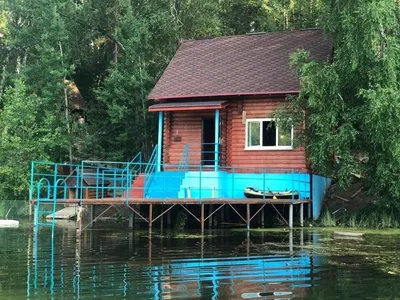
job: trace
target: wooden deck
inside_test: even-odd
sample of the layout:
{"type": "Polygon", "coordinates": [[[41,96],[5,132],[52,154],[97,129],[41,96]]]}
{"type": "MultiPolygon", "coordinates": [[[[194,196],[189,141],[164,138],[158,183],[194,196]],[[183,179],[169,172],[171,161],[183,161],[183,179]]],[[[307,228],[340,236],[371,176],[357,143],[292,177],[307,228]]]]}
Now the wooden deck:
{"type": "MultiPolygon", "coordinates": [[[[80,203],[83,205],[119,205],[126,204],[130,205],[147,204],[169,204],[167,205],[176,204],[186,205],[215,204],[275,204],[280,205],[284,204],[291,205],[289,204],[297,205],[311,203],[312,199],[298,199],[293,201],[290,199],[278,199],[274,200],[268,199],[244,198],[201,198],[203,199],[195,198],[164,198],[166,199],[158,198],[125,198],[119,197],[115,198],[111,198],[88,199],[58,199],[56,204],[75,204],[80,203]]],[[[34,199],[32,203],[36,203],[36,199],[34,199]]]]}
{"type": "MultiPolygon", "coordinates": [[[[133,227],[134,218],[137,217],[148,223],[150,233],[154,222],[158,220],[161,221],[160,226],[163,224],[162,218],[167,213],[167,220],[170,219],[170,210],[176,206],[180,206],[193,218],[200,223],[201,231],[204,232],[205,224],[207,220],[212,221],[212,216],[220,210],[223,214],[224,207],[229,207],[250,230],[250,222],[258,215],[261,220],[261,224],[264,224],[264,209],[267,205],[271,205],[285,222],[289,228],[293,228],[293,223],[294,205],[300,205],[299,214],[300,226],[303,226],[304,220],[304,204],[308,204],[308,215],[310,216],[312,199],[300,199],[296,200],[288,199],[278,199],[234,198],[167,198],[163,199],[153,198],[133,198],[113,197],[111,198],[87,199],[58,199],[56,204],[77,204],[77,231],[80,233],[88,227],[105,212],[115,205],[124,206],[130,211],[129,227],[133,227]],[[276,205],[288,205],[289,209],[288,222],[282,215],[276,207],[276,205]],[[90,218],[89,222],[86,226],[82,226],[83,210],[86,206],[90,211],[90,218]],[[94,215],[94,210],[97,205],[108,206],[101,214],[96,217],[94,215]],[[242,206],[246,206],[245,211],[241,211],[238,206],[242,206]],[[145,213],[139,208],[145,205],[145,213]],[[157,206],[162,209],[154,210],[157,206]]],[[[40,203],[47,203],[52,204],[52,201],[45,201],[41,199],[40,203]]],[[[36,206],[38,200],[34,199],[32,202],[36,206]]]]}

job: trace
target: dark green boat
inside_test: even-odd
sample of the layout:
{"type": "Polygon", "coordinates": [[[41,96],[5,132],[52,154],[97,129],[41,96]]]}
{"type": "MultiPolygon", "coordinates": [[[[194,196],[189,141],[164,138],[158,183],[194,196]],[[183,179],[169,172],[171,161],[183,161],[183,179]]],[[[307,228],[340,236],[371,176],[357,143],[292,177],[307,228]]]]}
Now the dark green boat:
{"type": "Polygon", "coordinates": [[[279,192],[269,191],[262,191],[258,189],[251,187],[246,187],[244,191],[244,194],[246,198],[252,198],[265,199],[272,200],[285,199],[289,200],[294,199],[299,199],[299,193],[296,191],[283,191],[279,192]]]}

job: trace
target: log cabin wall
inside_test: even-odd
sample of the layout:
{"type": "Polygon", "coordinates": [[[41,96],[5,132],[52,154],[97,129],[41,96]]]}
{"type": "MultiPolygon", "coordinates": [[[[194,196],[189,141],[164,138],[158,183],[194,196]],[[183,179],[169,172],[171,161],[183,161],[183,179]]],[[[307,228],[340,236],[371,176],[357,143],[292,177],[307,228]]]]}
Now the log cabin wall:
{"type": "Polygon", "coordinates": [[[189,150],[189,156],[190,154],[189,164],[194,165],[200,165],[201,161],[202,126],[202,118],[211,118],[215,117],[215,112],[212,110],[208,111],[180,111],[167,113],[164,118],[163,151],[163,163],[175,165],[179,164],[180,159],[186,144],[190,143],[189,150]]]}
{"type": "Polygon", "coordinates": [[[246,130],[245,119],[256,118],[270,118],[272,112],[284,101],[284,98],[267,98],[263,99],[245,99],[232,102],[227,108],[227,153],[227,165],[237,167],[251,167],[293,169],[307,170],[304,147],[300,147],[292,150],[245,150],[245,140],[246,136],[245,131],[246,130]]]}

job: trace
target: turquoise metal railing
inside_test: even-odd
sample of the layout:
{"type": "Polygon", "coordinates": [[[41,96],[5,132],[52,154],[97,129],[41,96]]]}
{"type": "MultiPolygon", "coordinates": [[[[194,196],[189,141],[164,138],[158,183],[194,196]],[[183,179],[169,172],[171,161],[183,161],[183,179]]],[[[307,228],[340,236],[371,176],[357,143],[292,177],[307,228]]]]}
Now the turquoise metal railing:
{"type": "Polygon", "coordinates": [[[182,153],[178,166],[177,170],[180,171],[186,171],[188,170],[189,160],[189,144],[186,144],[182,153]]]}
{"type": "Polygon", "coordinates": [[[223,154],[221,150],[221,145],[217,143],[187,143],[184,148],[178,165],[183,169],[189,165],[206,166],[218,166],[223,165],[222,159],[223,154]]]}
{"type": "Polygon", "coordinates": [[[52,187],[50,182],[47,178],[43,178],[38,181],[36,187],[38,196],[36,200],[36,205],[34,214],[34,230],[36,235],[40,226],[51,227],[51,233],[53,239],[54,237],[55,219],[56,205],[57,188],[60,181],[58,179],[54,185],[56,189],[53,193],[53,197],[51,197],[52,187]],[[42,219],[47,217],[45,216],[52,214],[52,218],[51,222],[44,222],[42,219]],[[45,205],[51,209],[45,209],[41,207],[45,205]]]}
{"type": "MultiPolygon", "coordinates": [[[[122,198],[131,199],[137,197],[142,193],[145,198],[190,198],[197,199],[200,203],[203,199],[216,198],[233,199],[244,198],[244,188],[250,186],[263,191],[283,191],[287,190],[296,191],[300,194],[300,198],[310,198],[310,176],[305,170],[260,168],[232,167],[219,166],[218,171],[198,163],[192,164],[191,156],[195,155],[201,163],[200,156],[192,149],[201,151],[199,145],[191,147],[188,143],[184,148],[178,164],[161,165],[161,171],[157,172],[157,161],[158,149],[156,145],[148,162],[142,162],[142,153],[138,153],[130,162],[96,161],[84,161],[80,164],[61,164],[45,162],[32,162],[30,198],[44,200],[74,198],[78,200],[89,198],[93,199],[110,198],[122,198]],[[143,186],[136,186],[132,184],[139,174],[143,174],[144,181],[143,186]],[[140,193],[133,193],[134,189],[140,190],[140,193]],[[36,185],[41,181],[41,189],[36,185]]],[[[296,201],[293,193],[292,202],[296,201]]]]}
{"type": "Polygon", "coordinates": [[[146,165],[144,172],[144,198],[147,195],[155,172],[157,167],[157,166],[158,146],[159,145],[155,145],[154,149],[147,164],[146,165]]]}

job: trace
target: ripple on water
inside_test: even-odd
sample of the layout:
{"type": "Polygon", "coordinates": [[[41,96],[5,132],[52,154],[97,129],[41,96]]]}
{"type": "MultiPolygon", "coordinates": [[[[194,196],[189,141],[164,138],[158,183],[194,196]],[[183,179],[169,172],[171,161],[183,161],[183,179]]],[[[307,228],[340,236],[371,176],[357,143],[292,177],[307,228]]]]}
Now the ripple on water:
{"type": "MultiPolygon", "coordinates": [[[[94,298],[107,299],[255,299],[259,298],[270,299],[333,299],[338,297],[358,299],[366,296],[389,297],[398,291],[398,277],[389,275],[366,263],[366,254],[349,253],[346,249],[371,245],[370,241],[357,245],[344,243],[334,246],[331,238],[310,232],[281,233],[254,234],[249,240],[245,234],[224,232],[212,237],[184,239],[145,236],[121,230],[107,231],[87,231],[78,239],[74,230],[57,228],[55,238],[51,240],[49,232],[42,229],[36,238],[30,229],[0,230],[0,251],[2,263],[0,267],[0,299],[89,299],[94,298]],[[329,253],[329,249],[334,249],[335,255],[329,253]],[[336,251],[342,251],[345,255],[338,255],[336,251]]],[[[379,245],[381,252],[385,249],[383,245],[379,245]]]]}

